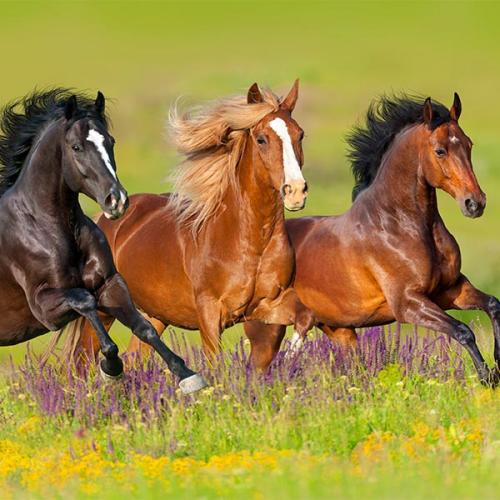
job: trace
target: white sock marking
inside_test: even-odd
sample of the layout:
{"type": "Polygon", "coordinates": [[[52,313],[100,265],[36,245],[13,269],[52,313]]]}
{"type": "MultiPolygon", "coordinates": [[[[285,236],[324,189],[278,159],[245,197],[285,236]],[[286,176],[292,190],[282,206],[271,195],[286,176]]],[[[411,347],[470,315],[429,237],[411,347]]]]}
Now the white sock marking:
{"type": "Polygon", "coordinates": [[[304,342],[302,336],[296,331],[294,331],[291,341],[290,346],[290,351],[295,352],[297,352],[302,346],[304,342]]]}
{"type": "Polygon", "coordinates": [[[103,161],[115,180],[117,179],[116,173],[113,168],[107,151],[104,145],[104,136],[98,132],[94,129],[90,129],[87,138],[88,141],[93,143],[100,154],[103,161]]]}
{"type": "Polygon", "coordinates": [[[281,140],[283,145],[283,157],[285,177],[285,184],[289,184],[292,181],[296,180],[305,181],[294,151],[289,133],[285,121],[280,118],[274,118],[269,124],[281,140]]]}

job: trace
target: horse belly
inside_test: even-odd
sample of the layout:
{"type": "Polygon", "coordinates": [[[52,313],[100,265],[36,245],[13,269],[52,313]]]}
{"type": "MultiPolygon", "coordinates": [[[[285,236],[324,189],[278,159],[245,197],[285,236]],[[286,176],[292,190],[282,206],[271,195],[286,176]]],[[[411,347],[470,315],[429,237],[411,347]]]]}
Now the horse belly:
{"type": "Polygon", "coordinates": [[[152,225],[144,224],[139,227],[127,228],[122,229],[123,233],[118,235],[113,251],[116,267],[127,283],[133,300],[137,306],[149,315],[165,323],[190,329],[198,329],[198,322],[192,287],[184,271],[182,251],[176,237],[175,229],[169,224],[163,225],[152,225]]]}
{"type": "Polygon", "coordinates": [[[297,270],[294,286],[300,300],[313,311],[317,321],[340,327],[358,327],[370,324],[381,324],[395,320],[388,305],[384,294],[376,279],[365,267],[365,258],[355,259],[356,253],[348,247],[345,252],[341,243],[337,242],[333,249],[330,244],[326,250],[317,255],[311,254],[311,248],[297,253],[297,270]]]}
{"type": "Polygon", "coordinates": [[[367,293],[356,293],[356,290],[349,290],[344,289],[341,294],[322,289],[314,288],[306,288],[298,287],[296,290],[300,299],[305,306],[312,310],[318,322],[325,323],[333,326],[342,327],[360,327],[368,325],[381,324],[394,321],[394,317],[386,301],[384,296],[380,291],[375,289],[371,290],[367,293]]]}

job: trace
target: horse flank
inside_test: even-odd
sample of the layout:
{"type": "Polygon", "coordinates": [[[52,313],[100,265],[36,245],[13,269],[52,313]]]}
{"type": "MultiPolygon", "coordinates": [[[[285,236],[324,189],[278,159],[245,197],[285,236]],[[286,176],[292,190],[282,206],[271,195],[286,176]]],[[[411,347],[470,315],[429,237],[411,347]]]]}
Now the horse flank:
{"type": "MultiPolygon", "coordinates": [[[[372,102],[368,109],[364,124],[357,126],[347,135],[346,140],[349,148],[347,156],[351,163],[352,170],[355,180],[352,196],[353,202],[360,192],[370,186],[374,179],[381,164],[382,159],[397,134],[408,126],[424,122],[423,111],[425,98],[418,96],[403,94],[388,96],[382,96],[372,102]]],[[[442,124],[450,121],[450,112],[442,103],[432,101],[433,114],[432,129],[442,124]]]]}
{"type": "Polygon", "coordinates": [[[232,97],[219,100],[202,107],[193,108],[189,113],[180,116],[175,106],[171,111],[169,118],[169,129],[174,143],[179,153],[186,158],[177,167],[171,177],[174,185],[174,194],[170,199],[169,206],[175,213],[179,223],[189,227],[195,236],[207,221],[216,214],[229,187],[237,185],[237,167],[243,153],[250,128],[254,126],[268,114],[278,110],[280,101],[270,90],[263,90],[262,95],[264,99],[262,103],[248,104],[245,96],[232,97]]]}

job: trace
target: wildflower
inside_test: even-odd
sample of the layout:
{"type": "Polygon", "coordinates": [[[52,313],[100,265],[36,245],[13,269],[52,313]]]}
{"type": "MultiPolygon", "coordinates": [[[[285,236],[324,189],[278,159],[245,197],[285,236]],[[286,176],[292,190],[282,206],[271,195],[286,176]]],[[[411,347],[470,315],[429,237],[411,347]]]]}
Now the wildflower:
{"type": "Polygon", "coordinates": [[[28,434],[33,432],[38,429],[39,426],[41,422],[41,418],[38,416],[33,416],[25,420],[22,424],[18,426],[17,431],[20,434],[28,434]]]}

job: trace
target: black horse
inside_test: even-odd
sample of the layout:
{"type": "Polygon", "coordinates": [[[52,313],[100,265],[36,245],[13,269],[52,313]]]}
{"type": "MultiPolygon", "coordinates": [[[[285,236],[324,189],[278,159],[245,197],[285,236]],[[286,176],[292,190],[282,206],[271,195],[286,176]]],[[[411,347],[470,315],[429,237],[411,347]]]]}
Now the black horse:
{"type": "Polygon", "coordinates": [[[118,218],[124,213],[128,204],[127,194],[117,178],[113,150],[114,140],[108,131],[104,96],[99,92],[95,101],[63,88],[33,94],[9,105],[3,110],[0,131],[0,345],[12,345],[28,340],[52,330],[58,330],[79,316],[87,318],[96,330],[104,357],[100,365],[103,373],[110,377],[118,377],[124,372],[116,344],[111,340],[98,315],[98,310],[111,315],[131,329],[135,335],[152,346],[163,358],[172,372],[180,377],[183,392],[192,392],[205,385],[201,376],[188,369],[183,361],[160,340],[154,328],[135,308],[125,282],[115,268],[109,246],[101,230],[82,212],[77,195],[82,192],[100,204],[107,217],[118,218]]]}

